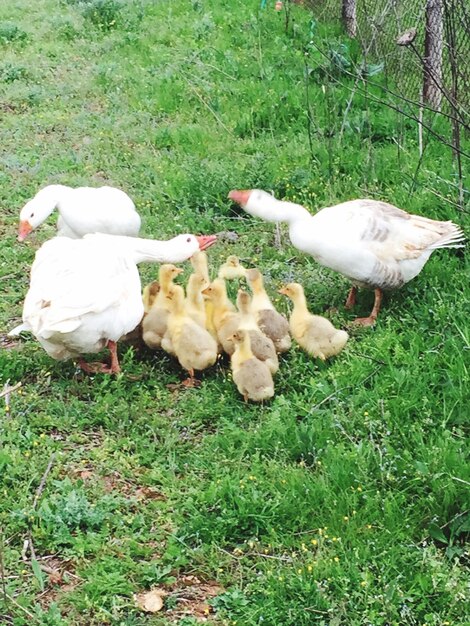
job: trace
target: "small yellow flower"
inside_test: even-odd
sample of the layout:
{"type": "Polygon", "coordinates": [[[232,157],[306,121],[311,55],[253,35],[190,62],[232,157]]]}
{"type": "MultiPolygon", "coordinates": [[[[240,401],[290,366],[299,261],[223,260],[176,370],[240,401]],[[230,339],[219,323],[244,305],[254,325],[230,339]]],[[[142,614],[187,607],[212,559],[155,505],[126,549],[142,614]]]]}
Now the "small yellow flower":
{"type": "Polygon", "coordinates": [[[310,573],[313,569],[313,566],[309,564],[307,567],[307,569],[310,573]]]}
{"type": "Polygon", "coordinates": [[[45,433],[41,433],[40,436],[41,439],[44,439],[46,437],[45,433]]]}
{"type": "Polygon", "coordinates": [[[368,524],[366,525],[367,529],[371,529],[372,527],[372,525],[370,524],[368,524]]]}
{"type": "Polygon", "coordinates": [[[367,581],[361,581],[360,585],[363,587],[365,587],[367,583],[365,582],[367,581]]]}
{"type": "Polygon", "coordinates": [[[335,556],[333,560],[336,562],[339,562],[340,558],[339,560],[339,557],[335,556]]]}
{"type": "Polygon", "coordinates": [[[369,412],[368,411],[364,411],[364,416],[368,416],[369,414],[369,412]]]}
{"type": "Polygon", "coordinates": [[[29,457],[30,456],[30,452],[29,451],[25,451],[24,455],[25,457],[29,457]]]}
{"type": "Polygon", "coordinates": [[[282,582],[284,579],[281,575],[280,577],[279,575],[278,580],[282,582]]]}
{"type": "Polygon", "coordinates": [[[344,521],[348,521],[349,519],[349,517],[348,516],[344,516],[343,519],[344,521]]]}
{"type": "Polygon", "coordinates": [[[360,486],[358,486],[357,489],[358,492],[362,492],[362,487],[360,486]]]}
{"type": "Polygon", "coordinates": [[[28,571],[24,569],[22,571],[21,569],[21,574],[24,575],[28,574],[28,571]]]}
{"type": "Polygon", "coordinates": [[[300,567],[298,570],[297,568],[297,573],[300,574],[302,573],[302,569],[300,567]]]}
{"type": "Polygon", "coordinates": [[[318,545],[318,541],[316,539],[312,539],[311,542],[311,544],[315,546],[318,545]]]}

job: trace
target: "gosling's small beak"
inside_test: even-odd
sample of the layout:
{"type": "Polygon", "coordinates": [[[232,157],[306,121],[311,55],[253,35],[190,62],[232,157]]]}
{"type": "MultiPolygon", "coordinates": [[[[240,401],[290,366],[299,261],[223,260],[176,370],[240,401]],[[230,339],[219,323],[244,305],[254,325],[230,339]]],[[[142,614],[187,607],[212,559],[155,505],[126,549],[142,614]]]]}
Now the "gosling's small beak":
{"type": "Polygon", "coordinates": [[[22,221],[21,220],[18,229],[18,235],[17,240],[20,242],[24,241],[28,235],[32,232],[33,228],[31,224],[26,220],[22,221]]]}
{"type": "Polygon", "coordinates": [[[228,193],[228,198],[239,204],[243,207],[248,203],[252,190],[233,190],[228,193]]]}
{"type": "Polygon", "coordinates": [[[285,287],[281,287],[283,288],[278,289],[278,293],[282,294],[283,295],[287,295],[287,291],[285,287]]]}
{"type": "Polygon", "coordinates": [[[183,273],[184,270],[181,268],[175,268],[173,271],[173,272],[175,275],[179,275],[179,274],[183,273]]]}
{"type": "Polygon", "coordinates": [[[200,292],[204,295],[208,295],[209,293],[209,286],[204,289],[200,292]]]}
{"type": "Polygon", "coordinates": [[[205,250],[215,243],[217,239],[216,235],[210,235],[206,236],[196,236],[196,238],[199,244],[199,249],[201,250],[205,250]]]}

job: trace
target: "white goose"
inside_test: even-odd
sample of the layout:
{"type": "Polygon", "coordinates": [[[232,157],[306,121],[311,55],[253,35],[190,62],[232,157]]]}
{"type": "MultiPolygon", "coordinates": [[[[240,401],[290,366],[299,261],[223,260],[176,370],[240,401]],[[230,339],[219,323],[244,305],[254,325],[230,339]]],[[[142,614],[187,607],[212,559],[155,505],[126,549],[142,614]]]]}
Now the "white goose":
{"type": "Polygon", "coordinates": [[[101,233],[131,236],[137,236],[140,230],[141,220],[130,197],[120,189],[107,186],[97,188],[85,187],[73,188],[63,185],[49,185],[42,189],[30,200],[26,203],[20,213],[20,222],[18,232],[18,241],[22,241],[52,213],[56,207],[59,212],[58,227],[58,235],[76,239],[90,233],[101,233]]]}
{"type": "Polygon", "coordinates": [[[116,373],[120,371],[115,343],[124,335],[134,329],[141,320],[144,312],[141,291],[141,283],[136,264],[142,262],[181,262],[189,258],[199,249],[205,249],[215,242],[216,236],[196,237],[190,234],[180,235],[168,241],[159,241],[137,238],[99,234],[92,234],[78,240],[56,237],[46,242],[37,252],[31,271],[30,287],[24,303],[23,314],[24,325],[32,332],[50,356],[58,360],[77,358],[80,365],[85,371],[116,373]],[[111,366],[85,363],[80,355],[97,352],[107,346],[111,353],[111,366]]]}
{"type": "Polygon", "coordinates": [[[356,319],[355,323],[366,326],[373,325],[380,309],[383,291],[400,287],[418,275],[435,249],[462,247],[464,236],[460,228],[450,221],[444,222],[410,214],[388,203],[369,199],[361,199],[345,202],[335,206],[324,208],[314,215],[301,205],[278,200],[263,190],[234,190],[229,193],[229,198],[240,204],[246,212],[268,221],[288,223],[291,242],[298,249],[313,256],[321,264],[341,273],[353,282],[346,304],[347,309],[354,306],[357,286],[375,289],[375,299],[373,308],[369,317],[356,319]]]}

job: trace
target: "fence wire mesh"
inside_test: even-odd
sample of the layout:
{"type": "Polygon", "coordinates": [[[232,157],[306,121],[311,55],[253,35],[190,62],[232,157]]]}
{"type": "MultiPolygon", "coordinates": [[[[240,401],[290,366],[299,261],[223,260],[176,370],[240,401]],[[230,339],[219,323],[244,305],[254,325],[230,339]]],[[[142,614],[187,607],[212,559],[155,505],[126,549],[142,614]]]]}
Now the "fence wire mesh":
{"type": "Polygon", "coordinates": [[[349,79],[356,76],[356,86],[359,81],[374,83],[370,67],[380,68],[385,104],[404,116],[415,120],[420,126],[420,150],[423,151],[423,130],[440,139],[446,146],[451,147],[457,163],[460,192],[460,207],[465,203],[464,167],[470,165],[470,155],[468,149],[462,146],[470,137],[470,5],[467,0],[303,0],[303,4],[311,10],[316,21],[330,23],[335,20],[342,23],[345,30],[360,48],[363,73],[359,67],[345,69],[349,79]],[[439,118],[447,123],[439,125],[439,133],[435,133],[436,122],[439,118]]]}
{"type": "MultiPolygon", "coordinates": [[[[470,105],[470,4],[465,0],[358,0],[350,4],[355,5],[356,25],[356,37],[370,58],[383,63],[385,74],[393,83],[399,93],[419,103],[422,94],[426,100],[426,90],[423,94],[423,80],[427,68],[429,102],[435,104],[441,102],[443,95],[433,95],[437,92],[447,93],[449,98],[456,95],[458,104],[468,116],[470,105]],[[411,45],[397,45],[398,38],[411,31],[416,31],[411,45]],[[443,62],[439,70],[439,57],[443,62]]],[[[305,0],[317,19],[328,21],[334,19],[341,20],[343,3],[339,0],[305,0]]]]}

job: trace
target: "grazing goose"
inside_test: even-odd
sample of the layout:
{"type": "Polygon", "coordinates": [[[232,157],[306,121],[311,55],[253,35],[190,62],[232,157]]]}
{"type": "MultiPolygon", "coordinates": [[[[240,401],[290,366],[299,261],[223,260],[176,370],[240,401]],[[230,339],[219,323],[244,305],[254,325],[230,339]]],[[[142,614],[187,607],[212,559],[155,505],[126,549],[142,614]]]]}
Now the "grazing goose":
{"type": "Polygon", "coordinates": [[[337,355],[343,349],[347,342],[349,337],[346,331],[336,329],[329,320],[321,316],[311,314],[308,309],[303,287],[297,283],[290,283],[279,290],[280,293],[289,297],[293,303],[294,307],[289,322],[292,335],[299,345],[308,353],[315,357],[325,360],[330,357],[337,355]]]}
{"type": "Polygon", "coordinates": [[[73,188],[63,185],[49,185],[39,191],[34,197],[26,203],[20,213],[20,222],[18,232],[18,241],[22,241],[36,228],[57,208],[59,214],[57,235],[76,239],[81,238],[90,233],[100,233],[131,236],[137,236],[140,230],[141,220],[130,197],[120,189],[107,186],[97,188],[85,187],[73,188]]]}
{"type": "Polygon", "coordinates": [[[234,381],[240,394],[244,397],[245,403],[249,400],[256,402],[260,402],[270,399],[274,394],[274,384],[271,372],[266,363],[256,358],[251,348],[250,332],[243,330],[238,330],[231,338],[235,348],[231,358],[231,367],[234,381]]]}
{"type": "Polygon", "coordinates": [[[195,371],[201,371],[213,365],[217,359],[217,343],[210,333],[190,316],[185,305],[185,299],[183,287],[174,284],[170,289],[168,296],[171,308],[167,319],[168,333],[162,339],[162,348],[176,356],[180,364],[189,374],[189,378],[184,381],[183,385],[189,387],[195,386],[199,383],[195,379],[195,371]]]}
{"type": "Polygon", "coordinates": [[[143,317],[144,309],[141,293],[141,285],[137,264],[141,262],[161,262],[166,261],[181,262],[191,257],[196,250],[206,248],[215,242],[215,236],[199,237],[190,234],[180,235],[168,241],[159,241],[121,236],[94,234],[75,241],[59,236],[44,243],[37,253],[31,271],[30,287],[25,299],[23,311],[23,321],[51,357],[57,360],[77,359],[83,370],[90,372],[118,373],[120,369],[115,344],[120,338],[134,329],[143,317]],[[88,364],[81,358],[84,354],[97,352],[107,346],[111,353],[111,367],[103,364],[88,364]]]}
{"type": "Polygon", "coordinates": [[[246,270],[244,266],[240,264],[240,261],[238,257],[234,255],[229,255],[224,264],[221,265],[218,272],[218,278],[228,280],[232,280],[240,278],[245,277],[246,273],[246,270]]]}
{"type": "Polygon", "coordinates": [[[249,269],[246,273],[246,279],[253,293],[251,308],[256,318],[261,331],[273,341],[277,352],[284,352],[289,350],[291,346],[291,341],[289,331],[289,324],[286,318],[281,314],[277,312],[268,295],[264,287],[263,281],[263,277],[260,271],[256,269],[249,269]]]}
{"type": "Polygon", "coordinates": [[[418,275],[435,249],[461,247],[464,237],[460,228],[450,221],[442,222],[411,214],[385,202],[368,199],[360,199],[325,208],[313,215],[301,205],[278,200],[263,190],[234,190],[229,193],[229,198],[240,204],[249,213],[268,221],[288,223],[291,242],[298,249],[313,256],[321,264],[339,272],[351,280],[353,284],[346,302],[347,309],[354,306],[357,286],[375,289],[375,302],[369,317],[356,319],[355,323],[365,326],[374,325],[380,309],[383,291],[399,288],[418,275]]]}

